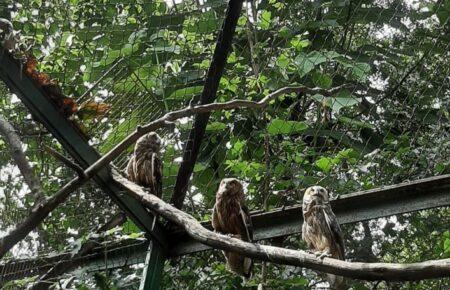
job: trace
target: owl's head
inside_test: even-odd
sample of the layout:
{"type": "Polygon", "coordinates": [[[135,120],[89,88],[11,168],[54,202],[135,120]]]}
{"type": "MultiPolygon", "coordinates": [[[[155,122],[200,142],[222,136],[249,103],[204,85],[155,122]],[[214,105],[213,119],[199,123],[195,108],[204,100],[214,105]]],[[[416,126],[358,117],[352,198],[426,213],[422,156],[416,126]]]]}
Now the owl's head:
{"type": "MultiPolygon", "coordinates": [[[[0,33],[2,36],[9,35],[12,33],[13,33],[13,27],[12,23],[8,20],[4,18],[0,18],[0,33]]],[[[2,40],[4,40],[3,38],[2,40]]]]}
{"type": "Polygon", "coordinates": [[[312,186],[308,188],[307,188],[303,197],[303,202],[309,203],[313,201],[314,201],[318,204],[328,203],[329,202],[329,198],[328,191],[324,188],[320,186],[312,186]]]}
{"type": "Polygon", "coordinates": [[[135,154],[139,151],[146,151],[159,152],[159,151],[161,147],[162,141],[159,135],[155,132],[151,132],[144,135],[137,140],[135,148],[135,154]]]}
{"type": "Polygon", "coordinates": [[[244,193],[243,186],[241,182],[238,179],[234,178],[225,178],[221,181],[218,192],[219,193],[224,196],[242,196],[243,198],[244,193]]]}

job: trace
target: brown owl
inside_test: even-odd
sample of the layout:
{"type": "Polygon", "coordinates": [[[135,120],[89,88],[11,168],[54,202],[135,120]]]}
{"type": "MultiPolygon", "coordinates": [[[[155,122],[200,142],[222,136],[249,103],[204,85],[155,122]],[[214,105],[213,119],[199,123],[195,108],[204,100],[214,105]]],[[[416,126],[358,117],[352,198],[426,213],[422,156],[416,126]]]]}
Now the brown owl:
{"type": "MultiPolygon", "coordinates": [[[[321,258],[328,257],[343,260],[345,259],[343,238],[340,227],[330,205],[328,193],[326,189],[320,186],[313,186],[306,189],[303,199],[302,211],[304,220],[302,228],[302,237],[311,251],[312,249],[316,255],[321,258]]],[[[327,278],[332,289],[346,289],[344,283],[343,277],[328,274],[327,278]]]]}
{"type": "Polygon", "coordinates": [[[135,144],[134,153],[128,163],[127,170],[128,179],[143,187],[148,188],[151,193],[160,198],[162,195],[162,162],[159,156],[159,152],[161,147],[161,139],[158,134],[154,132],[151,132],[139,138],[135,144]]]}
{"type": "MultiPolygon", "coordinates": [[[[245,205],[245,197],[242,183],[238,180],[233,178],[224,178],[221,182],[218,190],[216,194],[216,202],[213,209],[212,225],[215,231],[249,242],[253,241],[253,234],[250,216],[248,209],[245,205]]],[[[229,270],[246,278],[250,278],[253,265],[252,259],[246,257],[236,253],[223,251],[227,264],[229,270]]]]}

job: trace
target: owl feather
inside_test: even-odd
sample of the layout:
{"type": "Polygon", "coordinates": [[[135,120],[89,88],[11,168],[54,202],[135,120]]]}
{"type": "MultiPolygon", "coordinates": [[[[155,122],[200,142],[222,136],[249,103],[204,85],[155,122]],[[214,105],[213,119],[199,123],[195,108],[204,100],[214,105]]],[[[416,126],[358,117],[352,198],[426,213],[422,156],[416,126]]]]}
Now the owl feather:
{"type": "Polygon", "coordinates": [[[134,152],[127,165],[127,171],[128,179],[148,189],[153,194],[158,197],[162,197],[162,181],[163,163],[159,156],[161,141],[160,137],[155,132],[151,132],[139,138],[135,146],[134,152]]]}

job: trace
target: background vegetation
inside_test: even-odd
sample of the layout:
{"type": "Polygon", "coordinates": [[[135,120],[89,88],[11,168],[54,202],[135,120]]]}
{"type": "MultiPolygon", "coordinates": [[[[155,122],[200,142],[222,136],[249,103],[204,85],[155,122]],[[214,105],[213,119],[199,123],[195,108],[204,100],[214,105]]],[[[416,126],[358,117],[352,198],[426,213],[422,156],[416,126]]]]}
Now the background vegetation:
{"type": "MultiPolygon", "coordinates": [[[[263,113],[248,110],[212,114],[184,208],[200,220],[209,220],[218,183],[226,176],[235,176],[245,181],[249,207],[254,210],[269,210],[280,206],[300,203],[302,189],[317,183],[329,189],[334,196],[425,177],[450,173],[450,123],[449,34],[450,1],[350,0],[287,1],[262,0],[245,4],[226,71],[221,80],[217,101],[226,101],[234,98],[256,100],[281,87],[296,84],[324,89],[324,94],[305,93],[286,95],[263,113]],[[335,94],[326,94],[327,89],[346,86],[335,94]]],[[[39,61],[39,68],[58,80],[65,94],[77,100],[78,104],[95,100],[112,106],[106,115],[79,113],[74,116],[99,151],[103,154],[138,126],[171,110],[197,102],[226,6],[226,1],[163,1],[25,0],[10,5],[12,23],[39,61]],[[90,93],[80,98],[109,69],[119,62],[90,93]]],[[[450,210],[442,208],[344,226],[349,261],[411,262],[450,257],[450,210]]],[[[47,219],[45,224],[14,249],[9,259],[32,258],[58,252],[76,250],[94,228],[107,220],[118,209],[93,183],[81,189],[47,219]]],[[[11,121],[23,139],[28,157],[48,196],[74,175],[42,150],[42,144],[61,147],[42,126],[36,123],[17,98],[2,87],[0,113],[11,121]]],[[[256,265],[254,278],[246,284],[226,271],[219,251],[208,251],[166,263],[163,289],[230,289],[255,287],[260,281],[261,264],[256,265]]],[[[34,201],[12,161],[6,143],[0,140],[0,235],[24,218],[34,201]]],[[[105,271],[85,268],[62,277],[60,287],[83,289],[137,289],[142,266],[137,260],[133,266],[105,271]]],[[[185,119],[164,132],[164,200],[170,198],[192,119],[185,119]]],[[[269,264],[267,278],[268,289],[307,289],[318,282],[317,276],[308,270],[269,264]]],[[[450,279],[397,284],[353,282],[354,289],[444,289],[450,286],[450,279]]],[[[110,234],[110,241],[143,236],[129,220],[123,228],[110,234]]],[[[293,236],[284,241],[285,247],[304,248],[300,236],[293,236]]],[[[123,168],[127,160],[125,153],[114,164],[123,168]]]]}

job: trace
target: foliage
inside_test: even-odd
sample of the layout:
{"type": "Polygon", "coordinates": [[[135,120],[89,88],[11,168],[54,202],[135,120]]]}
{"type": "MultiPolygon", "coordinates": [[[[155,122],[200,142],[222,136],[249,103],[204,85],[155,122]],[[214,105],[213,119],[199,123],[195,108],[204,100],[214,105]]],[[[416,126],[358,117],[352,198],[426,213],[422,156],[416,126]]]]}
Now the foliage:
{"type": "MultiPolygon", "coordinates": [[[[223,177],[235,175],[246,182],[249,208],[269,210],[286,203],[273,192],[304,188],[319,183],[337,195],[450,172],[449,105],[449,1],[425,1],[409,3],[395,0],[385,1],[286,1],[263,0],[253,2],[240,18],[226,72],[220,82],[217,101],[227,101],[235,98],[257,100],[283,86],[297,84],[328,89],[345,84],[351,87],[334,94],[293,94],[282,96],[263,113],[246,110],[212,114],[194,173],[185,208],[200,220],[208,220],[218,184],[223,177]]],[[[87,118],[83,122],[94,146],[104,154],[138,126],[166,112],[197,102],[226,5],[225,1],[182,1],[174,7],[171,1],[103,1],[83,0],[57,1],[25,0],[14,4],[13,23],[39,60],[38,69],[58,80],[65,94],[76,100],[121,58],[121,65],[104,79],[80,104],[102,104],[102,115],[86,110],[87,118]]],[[[368,224],[346,225],[345,230],[350,259],[408,262],[450,257],[450,210],[444,208],[372,221],[368,224]]],[[[14,257],[33,256],[71,249],[96,226],[105,222],[115,208],[99,190],[90,185],[77,192],[65,206],[57,210],[41,229],[14,252],[14,257]]],[[[224,269],[222,256],[216,251],[186,257],[174,264],[165,263],[164,289],[223,289],[250,288],[259,283],[261,267],[257,264],[255,276],[246,285],[224,269]]],[[[74,175],[41,150],[41,142],[62,149],[41,126],[36,124],[13,95],[0,98],[0,112],[11,120],[23,137],[28,157],[42,181],[46,193],[50,195],[74,175]]],[[[32,203],[6,151],[6,144],[0,140],[0,189],[1,233],[22,219],[32,203]]],[[[128,268],[100,271],[79,270],[63,278],[79,289],[135,289],[142,268],[137,265],[128,268]]],[[[166,145],[164,153],[164,199],[168,199],[172,191],[182,154],[182,147],[192,126],[192,119],[176,122],[170,132],[163,132],[166,145]]],[[[317,275],[307,270],[270,264],[267,280],[270,287],[278,289],[305,289],[317,281],[317,275]]],[[[387,289],[442,289],[450,286],[450,280],[378,285],[387,289]]],[[[283,245],[294,248],[304,247],[297,237],[290,237],[283,245]]],[[[373,283],[354,281],[353,289],[371,289],[373,283]]],[[[124,235],[138,232],[137,227],[128,221],[124,235]]],[[[114,163],[123,168],[131,149],[114,163]]],[[[295,195],[290,202],[299,203],[302,199],[295,195]]]]}

